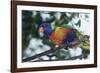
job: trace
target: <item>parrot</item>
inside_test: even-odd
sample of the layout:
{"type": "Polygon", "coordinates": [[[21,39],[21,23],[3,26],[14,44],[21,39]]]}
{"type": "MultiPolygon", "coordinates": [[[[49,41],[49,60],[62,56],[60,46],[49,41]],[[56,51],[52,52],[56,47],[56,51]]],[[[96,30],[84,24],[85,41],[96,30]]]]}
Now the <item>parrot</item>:
{"type": "Polygon", "coordinates": [[[60,26],[56,27],[55,27],[54,31],[51,27],[51,24],[49,23],[44,23],[40,25],[39,30],[40,34],[42,31],[43,35],[43,38],[45,36],[46,37],[50,40],[56,45],[60,45],[59,46],[63,44],[71,43],[71,42],[75,41],[75,40],[77,37],[74,29],[72,28],[65,28],[60,26]]]}

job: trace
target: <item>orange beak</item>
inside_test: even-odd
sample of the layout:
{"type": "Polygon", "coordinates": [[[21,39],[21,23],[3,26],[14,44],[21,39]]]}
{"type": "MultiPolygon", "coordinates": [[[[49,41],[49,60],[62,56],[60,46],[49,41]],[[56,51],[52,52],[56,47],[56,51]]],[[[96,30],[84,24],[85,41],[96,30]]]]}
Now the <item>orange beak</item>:
{"type": "Polygon", "coordinates": [[[40,27],[39,30],[39,32],[44,32],[44,28],[42,27],[40,27]]]}

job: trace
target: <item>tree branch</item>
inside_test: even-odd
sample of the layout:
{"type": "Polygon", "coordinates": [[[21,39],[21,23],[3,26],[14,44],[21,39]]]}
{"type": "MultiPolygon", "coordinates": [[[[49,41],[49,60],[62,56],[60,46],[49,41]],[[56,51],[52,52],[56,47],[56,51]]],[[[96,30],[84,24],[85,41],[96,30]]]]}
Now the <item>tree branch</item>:
{"type": "Polygon", "coordinates": [[[61,47],[54,48],[46,51],[42,53],[32,56],[22,60],[22,62],[26,62],[40,57],[51,53],[56,51],[57,50],[61,49],[66,47],[66,45],[62,45],[61,47]]]}

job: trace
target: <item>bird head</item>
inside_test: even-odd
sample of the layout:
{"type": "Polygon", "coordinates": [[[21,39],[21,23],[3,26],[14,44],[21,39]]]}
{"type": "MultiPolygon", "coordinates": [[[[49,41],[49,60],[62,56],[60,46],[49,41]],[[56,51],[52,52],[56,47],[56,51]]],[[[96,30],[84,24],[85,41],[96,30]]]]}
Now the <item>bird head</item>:
{"type": "Polygon", "coordinates": [[[52,31],[51,24],[49,23],[44,23],[40,25],[39,29],[39,33],[40,37],[45,37],[43,36],[48,37],[51,35],[52,31]]]}

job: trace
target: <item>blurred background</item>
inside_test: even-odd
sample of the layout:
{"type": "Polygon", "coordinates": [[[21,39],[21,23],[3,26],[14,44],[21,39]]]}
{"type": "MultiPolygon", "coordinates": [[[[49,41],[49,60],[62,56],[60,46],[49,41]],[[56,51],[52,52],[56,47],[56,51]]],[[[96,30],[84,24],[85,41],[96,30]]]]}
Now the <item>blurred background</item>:
{"type": "Polygon", "coordinates": [[[89,13],[65,12],[57,12],[43,11],[39,11],[23,10],[22,13],[22,51],[22,59],[25,59],[29,57],[37,55],[43,53],[43,55],[39,56],[38,56],[34,59],[30,60],[33,61],[37,61],[50,60],[73,60],[80,59],[78,60],[85,59],[89,58],[89,54],[90,50],[89,45],[90,47],[89,41],[90,43],[89,37],[90,39],[90,34],[89,13]],[[51,50],[52,50],[56,49],[58,50],[54,50],[56,51],[46,53],[46,51],[51,50]],[[63,47],[61,46],[64,45],[63,47]],[[57,49],[58,48],[60,49],[57,49]]]}

